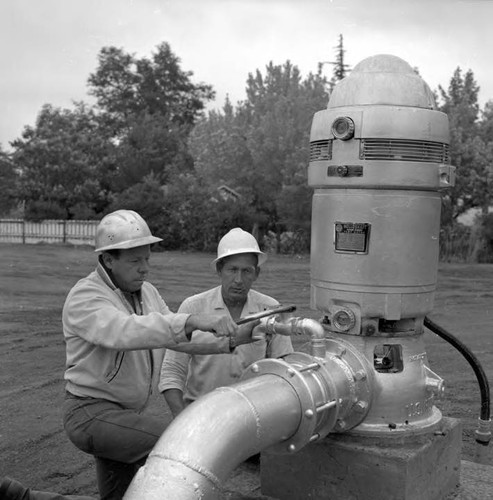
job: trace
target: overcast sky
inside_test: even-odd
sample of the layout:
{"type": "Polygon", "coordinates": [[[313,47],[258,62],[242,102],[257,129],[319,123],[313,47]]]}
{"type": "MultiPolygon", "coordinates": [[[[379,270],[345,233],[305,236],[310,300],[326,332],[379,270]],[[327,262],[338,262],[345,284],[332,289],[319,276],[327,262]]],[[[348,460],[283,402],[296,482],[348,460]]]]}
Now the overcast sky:
{"type": "MultiPolygon", "coordinates": [[[[279,65],[289,60],[300,68],[303,76],[317,69],[318,62],[334,60],[339,34],[343,34],[347,63],[352,67],[366,57],[382,53],[390,53],[405,59],[412,67],[418,67],[421,75],[434,91],[440,85],[447,87],[455,69],[472,70],[480,87],[480,105],[493,98],[493,0],[0,0],[0,144],[8,150],[8,142],[20,136],[25,125],[33,125],[42,105],[48,103],[60,107],[71,108],[73,99],[89,101],[86,84],[89,74],[96,69],[98,53],[103,46],[117,46],[140,57],[150,56],[158,44],[166,40],[182,62],[182,69],[194,72],[193,81],[210,83],[218,93],[214,106],[220,107],[228,93],[233,103],[245,98],[245,85],[249,72],[264,68],[271,61],[279,65]]],[[[328,65],[323,68],[330,77],[332,68],[328,65]]]]}

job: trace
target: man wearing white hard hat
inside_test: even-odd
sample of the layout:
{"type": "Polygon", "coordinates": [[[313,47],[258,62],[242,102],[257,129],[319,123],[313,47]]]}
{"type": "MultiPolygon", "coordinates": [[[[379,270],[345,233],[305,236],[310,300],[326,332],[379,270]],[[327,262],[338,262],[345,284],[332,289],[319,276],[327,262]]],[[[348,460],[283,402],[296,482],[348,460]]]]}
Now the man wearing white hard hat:
{"type": "Polygon", "coordinates": [[[63,327],[66,346],[66,398],[64,404],[64,426],[69,438],[79,449],[96,457],[96,469],[100,499],[105,500],[122,498],[137,469],[141,466],[166,427],[166,421],[146,414],[145,410],[151,394],[156,388],[165,349],[180,349],[194,353],[213,353],[230,352],[230,335],[251,336],[252,325],[237,326],[232,318],[221,313],[183,312],[176,314],[171,312],[155,287],[147,281],[151,245],[162,240],[152,235],[143,217],[131,210],[119,210],[104,217],[97,228],[95,251],[99,254],[96,270],[76,284],[68,294],[63,310],[63,327]],[[194,334],[200,329],[200,337],[194,334]]]}
{"type": "MultiPolygon", "coordinates": [[[[174,416],[178,415],[185,407],[199,397],[218,387],[230,385],[237,382],[245,369],[254,362],[267,357],[274,358],[285,356],[293,351],[290,337],[274,335],[267,339],[263,336],[255,342],[255,329],[253,336],[231,336],[231,352],[227,354],[210,355],[167,351],[161,371],[159,389],[163,394],[174,416]]],[[[179,312],[194,313],[204,312],[224,314],[236,321],[247,316],[254,315],[264,310],[271,310],[279,306],[278,301],[251,288],[259,275],[261,266],[267,259],[267,255],[261,251],[254,236],[239,228],[234,228],[225,235],[218,244],[217,257],[211,264],[220,278],[220,285],[214,288],[188,298],[180,305],[179,312]]]]}

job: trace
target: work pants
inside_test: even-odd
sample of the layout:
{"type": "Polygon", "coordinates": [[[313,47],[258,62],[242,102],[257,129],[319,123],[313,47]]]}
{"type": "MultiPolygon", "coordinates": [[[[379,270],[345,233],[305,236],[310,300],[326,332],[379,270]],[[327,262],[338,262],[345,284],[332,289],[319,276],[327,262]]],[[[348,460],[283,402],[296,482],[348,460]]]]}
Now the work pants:
{"type": "Polygon", "coordinates": [[[96,457],[96,464],[97,482],[101,500],[120,500],[123,496],[139,467],[143,465],[148,455],[165,429],[168,423],[165,418],[161,419],[148,415],[124,408],[116,403],[105,400],[92,398],[78,398],[68,393],[64,403],[64,427],[69,438],[77,448],[96,457]]]}

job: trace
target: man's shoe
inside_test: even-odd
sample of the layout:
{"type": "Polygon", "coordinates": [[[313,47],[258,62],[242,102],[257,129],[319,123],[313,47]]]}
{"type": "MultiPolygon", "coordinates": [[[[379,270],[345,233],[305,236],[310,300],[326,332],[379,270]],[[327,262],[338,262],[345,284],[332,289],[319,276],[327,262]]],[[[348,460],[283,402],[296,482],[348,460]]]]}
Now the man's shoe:
{"type": "Polygon", "coordinates": [[[0,500],[29,500],[29,489],[24,487],[19,482],[7,477],[3,477],[0,482],[0,500]]]}

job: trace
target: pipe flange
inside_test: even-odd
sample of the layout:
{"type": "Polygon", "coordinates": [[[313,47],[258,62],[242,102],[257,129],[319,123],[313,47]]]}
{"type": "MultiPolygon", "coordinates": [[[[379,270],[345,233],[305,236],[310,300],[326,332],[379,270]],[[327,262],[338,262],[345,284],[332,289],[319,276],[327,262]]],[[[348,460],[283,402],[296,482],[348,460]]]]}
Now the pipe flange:
{"type": "Polygon", "coordinates": [[[330,373],[334,374],[337,372],[342,373],[342,377],[337,378],[340,382],[345,381],[345,391],[340,386],[338,394],[342,395],[340,409],[340,419],[337,423],[333,431],[338,432],[344,432],[356,426],[362,422],[368,413],[370,409],[372,399],[373,375],[373,370],[366,357],[362,354],[350,343],[340,339],[326,338],[326,356],[330,373]]]}
{"type": "Polygon", "coordinates": [[[267,374],[276,375],[282,378],[292,386],[298,396],[301,408],[301,419],[300,424],[294,435],[286,440],[271,447],[269,451],[280,454],[291,453],[298,451],[307,444],[327,435],[336,423],[339,405],[339,401],[332,400],[337,393],[325,366],[325,360],[302,353],[296,352],[287,356],[283,359],[263,359],[250,365],[240,379],[245,380],[267,374]]]}

